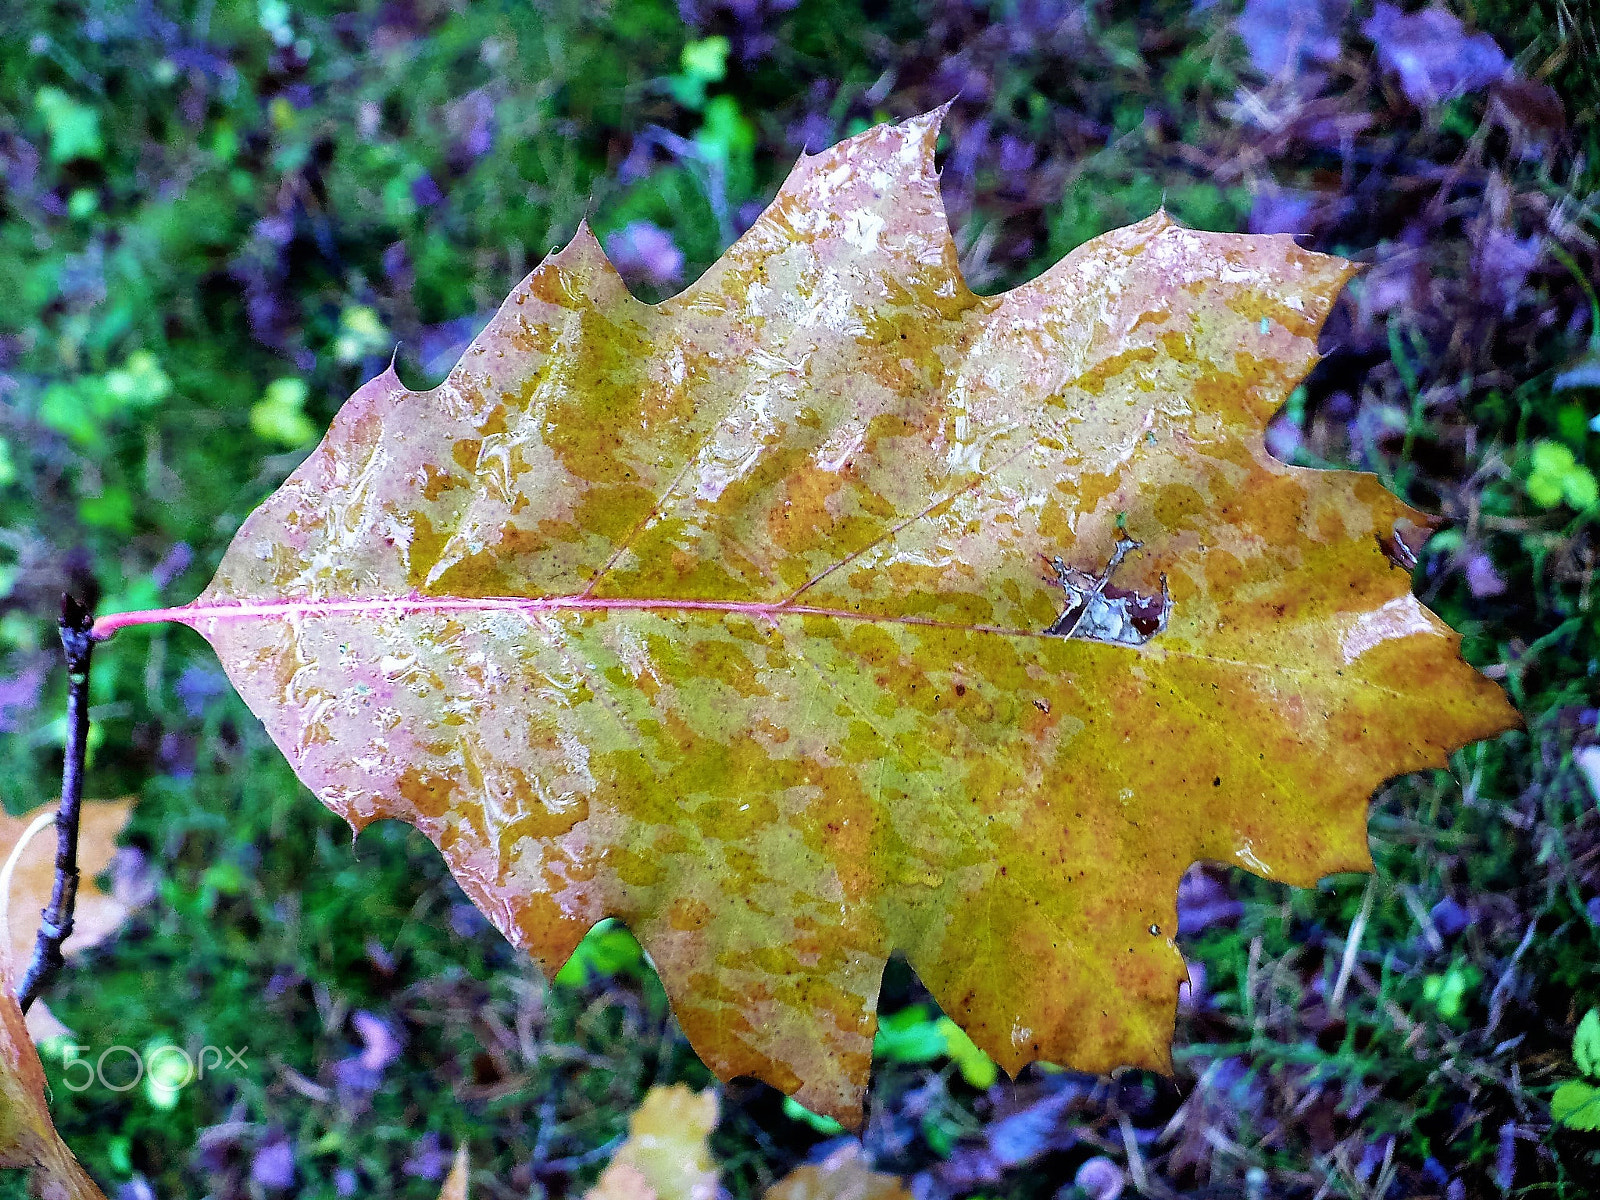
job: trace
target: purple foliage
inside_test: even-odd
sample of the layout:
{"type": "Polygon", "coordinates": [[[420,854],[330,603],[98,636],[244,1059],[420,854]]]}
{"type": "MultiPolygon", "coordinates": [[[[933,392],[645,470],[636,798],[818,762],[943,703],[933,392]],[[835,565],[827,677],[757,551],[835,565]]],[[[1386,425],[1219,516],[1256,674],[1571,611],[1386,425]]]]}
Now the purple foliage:
{"type": "Polygon", "coordinates": [[[0,679],[0,732],[10,732],[18,729],[22,714],[33,710],[37,705],[46,673],[42,663],[34,663],[24,668],[15,675],[0,679]]]}
{"type": "Polygon", "coordinates": [[[1508,590],[1508,586],[1495,567],[1489,556],[1480,552],[1472,555],[1466,562],[1465,575],[1469,590],[1474,597],[1482,599],[1502,595],[1508,590]]]}
{"type": "Polygon", "coordinates": [[[1509,1192],[1515,1182],[1516,1152],[1516,1125],[1512,1122],[1507,1122],[1499,1128],[1494,1175],[1496,1183],[1502,1192],[1509,1192]]]}
{"type": "Polygon", "coordinates": [[[1341,49],[1340,32],[1350,7],[1349,0],[1247,0],[1235,27],[1249,54],[1252,64],[1265,75],[1276,76],[1287,67],[1297,71],[1312,63],[1327,62],[1337,57],[1341,49]]]}
{"type": "Polygon", "coordinates": [[[1062,1121],[1062,1115],[1076,1097],[1076,1091],[1069,1088],[1050,1094],[1040,1101],[995,1122],[988,1130],[988,1146],[997,1162],[1003,1167],[1010,1167],[1036,1160],[1049,1150],[1062,1148],[1076,1140],[1076,1133],[1062,1121]]]}
{"type": "Polygon", "coordinates": [[[411,181],[410,190],[413,203],[419,208],[428,208],[443,202],[444,195],[439,186],[430,175],[424,172],[411,181]]]}
{"type": "Polygon", "coordinates": [[[151,571],[151,578],[158,590],[164,590],[188,569],[194,559],[193,549],[186,543],[180,541],[172,545],[165,556],[151,571]]]}
{"type": "Polygon", "coordinates": [[[1539,262],[1543,252],[1543,240],[1537,236],[1521,238],[1499,227],[1491,227],[1478,238],[1473,249],[1472,267],[1480,294],[1489,307],[1504,317],[1510,317],[1517,306],[1526,281],[1539,262]]]}
{"type": "Polygon", "coordinates": [[[1314,197],[1307,193],[1273,188],[1258,191],[1254,197],[1248,221],[1248,232],[1261,234],[1282,233],[1296,234],[1308,232],[1315,203],[1314,197]]]}
{"type": "Polygon", "coordinates": [[[480,88],[467,93],[447,105],[445,111],[445,126],[452,140],[450,154],[453,165],[464,166],[487,155],[493,147],[495,128],[495,105],[487,90],[480,88]]]}
{"type": "Polygon", "coordinates": [[[408,1177],[438,1180],[443,1176],[449,1164],[450,1156],[443,1150],[439,1136],[436,1132],[428,1131],[413,1145],[412,1152],[401,1168],[408,1177]]]}
{"type": "Polygon", "coordinates": [[[1090,1200],[1118,1200],[1126,1186],[1126,1176],[1121,1167],[1105,1156],[1095,1156],[1084,1162],[1078,1170],[1074,1178],[1074,1186],[1081,1190],[1090,1200]]]}
{"type": "Polygon", "coordinates": [[[403,1035],[388,1022],[367,1010],[356,1010],[349,1020],[363,1047],[359,1053],[334,1063],[335,1076],[341,1088],[353,1093],[372,1093],[381,1083],[385,1070],[400,1058],[405,1043],[403,1035]]]}
{"type": "Polygon", "coordinates": [[[1446,896],[1436,903],[1430,911],[1430,921],[1442,937],[1449,938],[1454,937],[1467,927],[1471,920],[1471,913],[1453,898],[1446,896]]]}
{"type": "Polygon", "coordinates": [[[630,283],[643,283],[659,289],[671,287],[681,281],[685,257],[668,232],[648,221],[635,221],[607,237],[605,244],[606,251],[617,271],[630,283]]]}
{"type": "Polygon", "coordinates": [[[295,1174],[294,1152],[292,1144],[287,1138],[280,1135],[269,1140],[257,1149],[251,1161],[250,1176],[252,1182],[267,1190],[281,1191],[290,1188],[294,1184],[295,1174]]]}
{"type": "Polygon", "coordinates": [[[214,667],[192,663],[184,667],[175,684],[174,690],[186,713],[192,718],[199,718],[211,703],[227,694],[228,686],[225,676],[214,667]]]}
{"type": "Polygon", "coordinates": [[[1177,900],[1178,914],[1178,932],[1180,937],[1194,937],[1213,925],[1237,920],[1244,910],[1242,904],[1229,893],[1225,885],[1203,866],[1197,865],[1188,870],[1179,883],[1177,900]]]}
{"type": "Polygon", "coordinates": [[[1375,45],[1381,65],[1398,76],[1402,91],[1412,103],[1422,109],[1461,93],[1475,91],[1510,74],[1511,63],[1492,38],[1482,33],[1468,34],[1460,19],[1446,9],[1434,6],[1410,15],[1380,0],[1372,17],[1362,24],[1362,31],[1375,45]]]}
{"type": "Polygon", "coordinates": [[[729,34],[731,43],[740,60],[747,63],[753,62],[771,53],[778,46],[778,40],[770,27],[777,18],[795,8],[799,0],[678,0],[678,9],[683,22],[693,29],[705,32],[715,29],[729,34]]]}

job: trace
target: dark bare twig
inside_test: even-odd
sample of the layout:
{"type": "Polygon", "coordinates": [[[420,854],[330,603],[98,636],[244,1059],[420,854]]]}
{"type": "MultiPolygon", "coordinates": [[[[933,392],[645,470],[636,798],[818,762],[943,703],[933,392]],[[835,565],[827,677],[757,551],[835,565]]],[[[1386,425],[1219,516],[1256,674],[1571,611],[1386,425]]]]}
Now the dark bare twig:
{"type": "Polygon", "coordinates": [[[17,1000],[25,1013],[42,988],[64,965],[60,946],[71,935],[79,874],[77,858],[82,795],[89,721],[89,674],[94,638],[92,634],[93,605],[70,594],[63,598],[59,629],[68,666],[67,732],[60,805],[56,818],[58,842],[52,895],[43,913],[34,953],[20,984],[17,1000]]]}

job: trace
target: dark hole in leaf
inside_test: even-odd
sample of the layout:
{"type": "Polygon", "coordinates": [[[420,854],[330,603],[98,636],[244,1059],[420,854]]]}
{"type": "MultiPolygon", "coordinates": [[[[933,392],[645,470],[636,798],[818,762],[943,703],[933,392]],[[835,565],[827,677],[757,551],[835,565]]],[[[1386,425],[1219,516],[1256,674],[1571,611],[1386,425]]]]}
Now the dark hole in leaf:
{"type": "Polygon", "coordinates": [[[1067,592],[1068,602],[1063,612],[1044,632],[1048,634],[1125,645],[1142,645],[1166,628],[1172,607],[1165,575],[1161,576],[1161,589],[1159,595],[1148,595],[1111,584],[1110,578],[1129,550],[1140,548],[1142,543],[1120,536],[1105,567],[1097,574],[1067,566],[1058,556],[1050,561],[1056,576],[1054,581],[1067,592]]]}

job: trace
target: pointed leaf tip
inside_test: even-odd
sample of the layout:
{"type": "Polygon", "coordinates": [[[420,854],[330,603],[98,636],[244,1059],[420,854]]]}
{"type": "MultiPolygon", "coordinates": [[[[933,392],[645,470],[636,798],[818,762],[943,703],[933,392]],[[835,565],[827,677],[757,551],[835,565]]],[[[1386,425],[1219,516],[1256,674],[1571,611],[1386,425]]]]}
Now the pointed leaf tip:
{"type": "Polygon", "coordinates": [[[443,1184],[438,1200],[469,1200],[469,1183],[470,1163],[468,1147],[464,1142],[458,1148],[450,1171],[443,1184]]]}

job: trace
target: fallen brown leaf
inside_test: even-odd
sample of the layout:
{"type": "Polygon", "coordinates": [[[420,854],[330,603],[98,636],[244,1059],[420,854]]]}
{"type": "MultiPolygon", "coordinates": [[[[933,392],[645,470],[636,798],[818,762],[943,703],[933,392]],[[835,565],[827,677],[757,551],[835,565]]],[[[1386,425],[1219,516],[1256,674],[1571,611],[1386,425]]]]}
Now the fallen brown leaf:
{"type": "Polygon", "coordinates": [[[767,1191],[764,1200],[911,1200],[911,1194],[897,1176],[872,1171],[859,1144],[852,1143],[836,1151],[820,1164],[799,1167],[767,1191]]]}
{"type": "MultiPolygon", "coordinates": [[[[96,877],[108,870],[116,854],[117,842],[131,815],[133,800],[129,797],[111,801],[88,801],[82,805],[78,854],[81,880],[74,909],[74,933],[61,947],[67,957],[100,944],[121,927],[129,912],[128,907],[95,883],[96,877]]],[[[48,831],[28,844],[15,867],[11,886],[9,946],[11,957],[19,972],[31,957],[41,915],[50,897],[54,879],[55,836],[48,831]]],[[[7,858],[28,826],[41,814],[55,807],[51,804],[15,818],[0,813],[0,862],[7,858]]]]}
{"type": "Polygon", "coordinates": [[[6,899],[16,863],[12,855],[5,855],[6,868],[0,871],[0,968],[0,1168],[32,1169],[37,1194],[45,1200],[104,1200],[103,1195],[86,1174],[56,1132],[48,1112],[43,1068],[14,993],[15,982],[6,899]]]}

